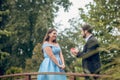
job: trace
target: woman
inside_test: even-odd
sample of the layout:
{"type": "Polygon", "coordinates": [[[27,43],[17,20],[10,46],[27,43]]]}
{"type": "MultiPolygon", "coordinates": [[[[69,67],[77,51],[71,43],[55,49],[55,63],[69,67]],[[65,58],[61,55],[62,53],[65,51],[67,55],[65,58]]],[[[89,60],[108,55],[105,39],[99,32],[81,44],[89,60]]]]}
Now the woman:
{"type": "MultiPolygon", "coordinates": [[[[56,41],[57,35],[57,31],[54,29],[49,29],[44,39],[42,47],[42,50],[44,54],[44,59],[40,66],[39,72],[64,72],[65,65],[64,60],[62,53],[62,52],[59,45],[56,41]]],[[[37,80],[66,80],[66,76],[64,75],[38,75],[37,78],[37,80]]]]}

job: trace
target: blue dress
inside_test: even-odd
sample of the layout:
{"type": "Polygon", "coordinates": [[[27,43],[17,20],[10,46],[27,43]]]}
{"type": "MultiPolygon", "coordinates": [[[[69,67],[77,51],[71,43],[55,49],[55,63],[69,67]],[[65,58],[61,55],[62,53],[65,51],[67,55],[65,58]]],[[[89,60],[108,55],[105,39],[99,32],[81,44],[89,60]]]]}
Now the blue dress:
{"type": "MultiPolygon", "coordinates": [[[[64,70],[61,70],[50,58],[45,51],[44,48],[48,46],[51,47],[52,51],[59,63],[60,64],[62,64],[61,60],[59,55],[61,50],[59,46],[56,46],[48,43],[44,43],[42,46],[42,48],[44,55],[44,59],[40,66],[39,71],[40,72],[64,72],[64,70]]],[[[37,78],[37,80],[67,80],[66,76],[64,75],[38,75],[37,78]]]]}

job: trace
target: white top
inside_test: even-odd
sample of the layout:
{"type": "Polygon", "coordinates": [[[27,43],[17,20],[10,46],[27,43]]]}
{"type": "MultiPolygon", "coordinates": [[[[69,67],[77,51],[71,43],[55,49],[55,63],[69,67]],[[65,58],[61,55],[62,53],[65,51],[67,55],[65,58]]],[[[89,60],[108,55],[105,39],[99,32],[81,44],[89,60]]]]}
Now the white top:
{"type": "Polygon", "coordinates": [[[89,36],[85,38],[86,43],[88,40],[92,35],[91,33],[89,36]]]}

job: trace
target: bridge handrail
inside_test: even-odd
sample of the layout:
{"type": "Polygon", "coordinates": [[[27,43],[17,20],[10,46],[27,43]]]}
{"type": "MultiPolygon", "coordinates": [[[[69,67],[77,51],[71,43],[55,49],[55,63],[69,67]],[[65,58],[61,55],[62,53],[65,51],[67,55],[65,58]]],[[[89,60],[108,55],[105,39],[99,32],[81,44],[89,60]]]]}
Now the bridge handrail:
{"type": "Polygon", "coordinates": [[[106,75],[102,74],[104,75],[100,74],[99,75],[97,74],[86,74],[76,73],[66,72],[68,73],[60,72],[33,72],[29,73],[20,73],[14,74],[4,75],[0,76],[0,78],[14,77],[19,76],[25,76],[38,75],[49,75],[47,74],[54,75],[52,74],[56,75],[60,75],[73,76],[83,77],[87,76],[94,77],[104,78],[111,77],[110,75],[106,75]]]}

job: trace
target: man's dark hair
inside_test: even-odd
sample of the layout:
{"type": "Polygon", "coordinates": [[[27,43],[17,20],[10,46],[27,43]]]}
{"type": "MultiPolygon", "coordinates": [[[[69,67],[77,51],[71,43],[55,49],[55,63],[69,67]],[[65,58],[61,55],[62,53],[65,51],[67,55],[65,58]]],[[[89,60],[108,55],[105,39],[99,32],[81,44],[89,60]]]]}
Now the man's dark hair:
{"type": "Polygon", "coordinates": [[[89,25],[87,24],[86,24],[82,26],[82,30],[86,31],[84,30],[86,30],[90,33],[92,33],[93,28],[89,25]]]}

